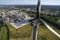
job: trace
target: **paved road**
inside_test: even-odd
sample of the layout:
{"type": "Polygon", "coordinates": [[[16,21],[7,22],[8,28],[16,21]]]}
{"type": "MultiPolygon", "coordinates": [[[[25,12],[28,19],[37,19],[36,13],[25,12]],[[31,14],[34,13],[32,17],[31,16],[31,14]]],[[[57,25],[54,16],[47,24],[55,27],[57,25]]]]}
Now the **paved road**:
{"type": "Polygon", "coordinates": [[[44,20],[40,19],[43,24],[53,33],[60,38],[60,34],[59,34],[48,25],[44,20]]]}

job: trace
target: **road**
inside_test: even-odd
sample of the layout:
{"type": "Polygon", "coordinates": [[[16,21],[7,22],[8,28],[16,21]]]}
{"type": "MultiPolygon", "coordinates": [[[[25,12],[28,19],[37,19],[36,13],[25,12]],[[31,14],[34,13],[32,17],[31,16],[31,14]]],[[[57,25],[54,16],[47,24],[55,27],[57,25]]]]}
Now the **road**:
{"type": "Polygon", "coordinates": [[[40,19],[41,22],[53,33],[60,38],[60,34],[59,34],[48,25],[44,20],[40,19]]]}

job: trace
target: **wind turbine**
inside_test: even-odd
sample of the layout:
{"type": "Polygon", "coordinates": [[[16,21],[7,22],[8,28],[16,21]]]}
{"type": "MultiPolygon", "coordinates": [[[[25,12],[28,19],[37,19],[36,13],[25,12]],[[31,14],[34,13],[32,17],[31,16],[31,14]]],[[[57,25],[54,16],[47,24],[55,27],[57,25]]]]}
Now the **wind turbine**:
{"type": "Polygon", "coordinates": [[[37,9],[36,18],[32,21],[33,23],[33,40],[37,40],[38,28],[38,23],[40,18],[41,8],[41,0],[38,0],[37,9]]]}

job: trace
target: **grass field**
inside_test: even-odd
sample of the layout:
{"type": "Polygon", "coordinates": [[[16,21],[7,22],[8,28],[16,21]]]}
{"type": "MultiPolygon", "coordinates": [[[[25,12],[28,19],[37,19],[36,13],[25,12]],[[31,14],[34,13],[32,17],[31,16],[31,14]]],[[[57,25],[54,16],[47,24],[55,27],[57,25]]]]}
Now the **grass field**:
{"type": "MultiPolygon", "coordinates": [[[[32,40],[32,36],[33,34],[32,35],[33,31],[33,27],[29,25],[27,25],[18,29],[16,29],[10,25],[8,25],[10,31],[9,36],[10,34],[10,40],[32,40]]],[[[60,38],[59,38],[51,32],[43,25],[40,24],[38,28],[38,40],[60,40],[60,38]]],[[[56,30],[57,30],[57,29],[56,28],[56,30]]]]}
{"type": "MultiPolygon", "coordinates": [[[[60,40],[60,38],[59,38],[50,31],[44,26],[41,26],[40,24],[38,31],[38,40],[60,40]]],[[[57,30],[57,29],[56,28],[56,30],[57,30]]]]}
{"type": "Polygon", "coordinates": [[[0,29],[0,40],[8,40],[7,30],[5,26],[2,26],[0,29]]]}
{"type": "Polygon", "coordinates": [[[18,29],[16,29],[10,25],[8,25],[10,31],[9,35],[10,33],[10,40],[32,40],[32,32],[33,28],[29,25],[27,25],[18,29]]]}

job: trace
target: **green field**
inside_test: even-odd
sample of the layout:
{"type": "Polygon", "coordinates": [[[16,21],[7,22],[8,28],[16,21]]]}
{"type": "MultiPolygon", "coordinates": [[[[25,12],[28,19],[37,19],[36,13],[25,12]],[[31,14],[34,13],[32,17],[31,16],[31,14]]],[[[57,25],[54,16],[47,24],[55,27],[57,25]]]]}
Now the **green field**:
{"type": "Polygon", "coordinates": [[[0,40],[8,40],[9,39],[8,36],[9,36],[8,33],[7,26],[2,24],[2,22],[0,22],[0,40]]]}

